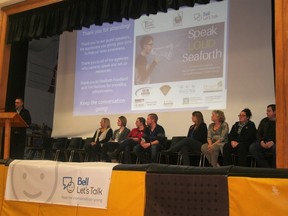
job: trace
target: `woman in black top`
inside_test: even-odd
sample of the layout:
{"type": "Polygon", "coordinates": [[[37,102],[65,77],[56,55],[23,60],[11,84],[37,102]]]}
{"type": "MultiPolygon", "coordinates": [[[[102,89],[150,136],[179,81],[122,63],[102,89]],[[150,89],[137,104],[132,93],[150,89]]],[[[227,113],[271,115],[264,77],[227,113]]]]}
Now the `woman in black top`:
{"type": "Polygon", "coordinates": [[[183,165],[190,165],[189,151],[190,152],[201,152],[201,148],[202,144],[207,142],[207,127],[204,121],[203,114],[199,111],[194,111],[192,114],[192,121],[194,124],[190,126],[187,137],[183,139],[174,145],[169,148],[165,153],[168,154],[179,151],[181,152],[183,159],[183,165]]]}
{"type": "Polygon", "coordinates": [[[223,150],[223,165],[231,165],[232,163],[232,155],[233,153],[238,156],[238,161],[237,165],[240,166],[247,166],[247,156],[249,151],[249,147],[251,143],[253,143],[256,139],[256,128],[254,122],[250,121],[252,114],[250,110],[251,109],[245,108],[247,109],[242,110],[238,116],[240,120],[236,122],[231,129],[230,133],[229,134],[229,142],[224,145],[223,150]]]}

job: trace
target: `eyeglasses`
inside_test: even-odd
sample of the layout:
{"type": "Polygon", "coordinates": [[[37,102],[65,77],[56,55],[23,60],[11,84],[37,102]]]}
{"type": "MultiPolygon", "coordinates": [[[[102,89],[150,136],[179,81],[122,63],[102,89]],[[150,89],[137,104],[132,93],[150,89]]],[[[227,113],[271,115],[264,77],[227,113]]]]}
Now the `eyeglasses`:
{"type": "Polygon", "coordinates": [[[246,115],[238,115],[238,117],[246,117],[246,115]]]}

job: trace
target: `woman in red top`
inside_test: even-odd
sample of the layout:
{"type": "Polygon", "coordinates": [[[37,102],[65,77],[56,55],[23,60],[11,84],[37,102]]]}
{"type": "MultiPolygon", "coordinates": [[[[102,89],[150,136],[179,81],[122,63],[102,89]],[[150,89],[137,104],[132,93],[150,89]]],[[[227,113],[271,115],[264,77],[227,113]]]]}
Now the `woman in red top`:
{"type": "Polygon", "coordinates": [[[138,117],[135,122],[136,128],[132,129],[125,140],[120,143],[119,142],[119,146],[115,151],[111,152],[108,152],[108,154],[112,162],[117,162],[117,158],[120,152],[124,151],[124,163],[126,164],[130,164],[131,162],[131,154],[130,156],[131,151],[135,145],[139,144],[143,135],[143,132],[146,126],[146,122],[145,118],[141,117],[138,117]]]}

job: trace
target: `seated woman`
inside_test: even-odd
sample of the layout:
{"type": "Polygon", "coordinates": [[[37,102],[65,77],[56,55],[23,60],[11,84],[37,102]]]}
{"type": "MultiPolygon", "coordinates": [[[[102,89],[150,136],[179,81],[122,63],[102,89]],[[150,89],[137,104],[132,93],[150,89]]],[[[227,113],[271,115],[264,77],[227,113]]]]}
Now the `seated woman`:
{"type": "Polygon", "coordinates": [[[109,142],[103,144],[101,151],[101,161],[104,161],[109,162],[110,160],[108,155],[107,154],[108,151],[113,151],[117,148],[119,147],[119,143],[126,139],[130,131],[126,126],[127,125],[127,121],[126,117],[122,116],[120,116],[117,121],[117,126],[118,124],[119,128],[115,130],[111,139],[109,142]]]}
{"type": "Polygon", "coordinates": [[[124,151],[124,163],[127,164],[131,164],[131,152],[135,145],[139,144],[141,139],[143,135],[143,132],[146,126],[146,122],[145,118],[141,117],[138,117],[135,122],[136,128],[133,128],[126,138],[123,142],[119,143],[119,147],[115,150],[111,152],[108,152],[108,154],[110,158],[113,162],[117,162],[117,158],[120,152],[124,151]]]}
{"type": "Polygon", "coordinates": [[[223,152],[223,165],[232,165],[232,153],[235,153],[238,157],[238,161],[237,165],[240,166],[247,166],[247,157],[249,150],[250,144],[254,142],[256,139],[256,127],[254,123],[250,120],[252,115],[251,110],[247,108],[242,110],[238,116],[240,120],[236,122],[233,126],[229,134],[229,142],[224,145],[223,152]]]}
{"type": "Polygon", "coordinates": [[[103,145],[103,144],[110,140],[113,134],[113,132],[111,128],[110,127],[110,120],[107,118],[102,118],[100,122],[100,128],[98,128],[95,132],[93,137],[93,141],[88,145],[85,146],[85,149],[88,155],[89,161],[99,161],[99,154],[103,145]]]}
{"type": "Polygon", "coordinates": [[[218,161],[218,157],[221,150],[222,155],[223,153],[223,148],[224,144],[228,142],[228,135],[229,129],[228,125],[225,121],[225,116],[222,110],[213,110],[212,113],[211,120],[214,122],[209,125],[208,130],[207,143],[203,144],[201,148],[202,153],[203,153],[209,162],[213,167],[215,167],[219,166],[218,161]]]}
{"type": "Polygon", "coordinates": [[[202,144],[207,142],[207,127],[204,121],[203,114],[199,111],[194,111],[192,114],[192,121],[194,124],[190,126],[189,130],[188,131],[187,137],[176,143],[176,145],[170,147],[168,150],[164,151],[164,153],[168,154],[179,151],[181,152],[183,159],[183,165],[185,165],[189,166],[190,164],[189,152],[201,152],[201,148],[202,144]]]}

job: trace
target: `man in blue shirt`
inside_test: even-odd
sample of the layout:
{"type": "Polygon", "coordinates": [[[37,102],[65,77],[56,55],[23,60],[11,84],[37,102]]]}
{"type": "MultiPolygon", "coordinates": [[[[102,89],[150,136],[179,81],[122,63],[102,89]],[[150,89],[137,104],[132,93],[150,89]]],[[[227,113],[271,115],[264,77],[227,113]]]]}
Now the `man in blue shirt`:
{"type": "Polygon", "coordinates": [[[166,137],[165,136],[165,131],[163,127],[161,125],[157,124],[158,118],[158,116],[154,113],[150,113],[147,117],[147,126],[144,131],[141,142],[137,145],[135,146],[133,150],[141,163],[149,163],[153,162],[153,163],[157,162],[157,156],[159,151],[165,148],[166,137]],[[147,157],[147,153],[146,155],[144,154],[150,151],[151,153],[151,157],[147,157]]]}

